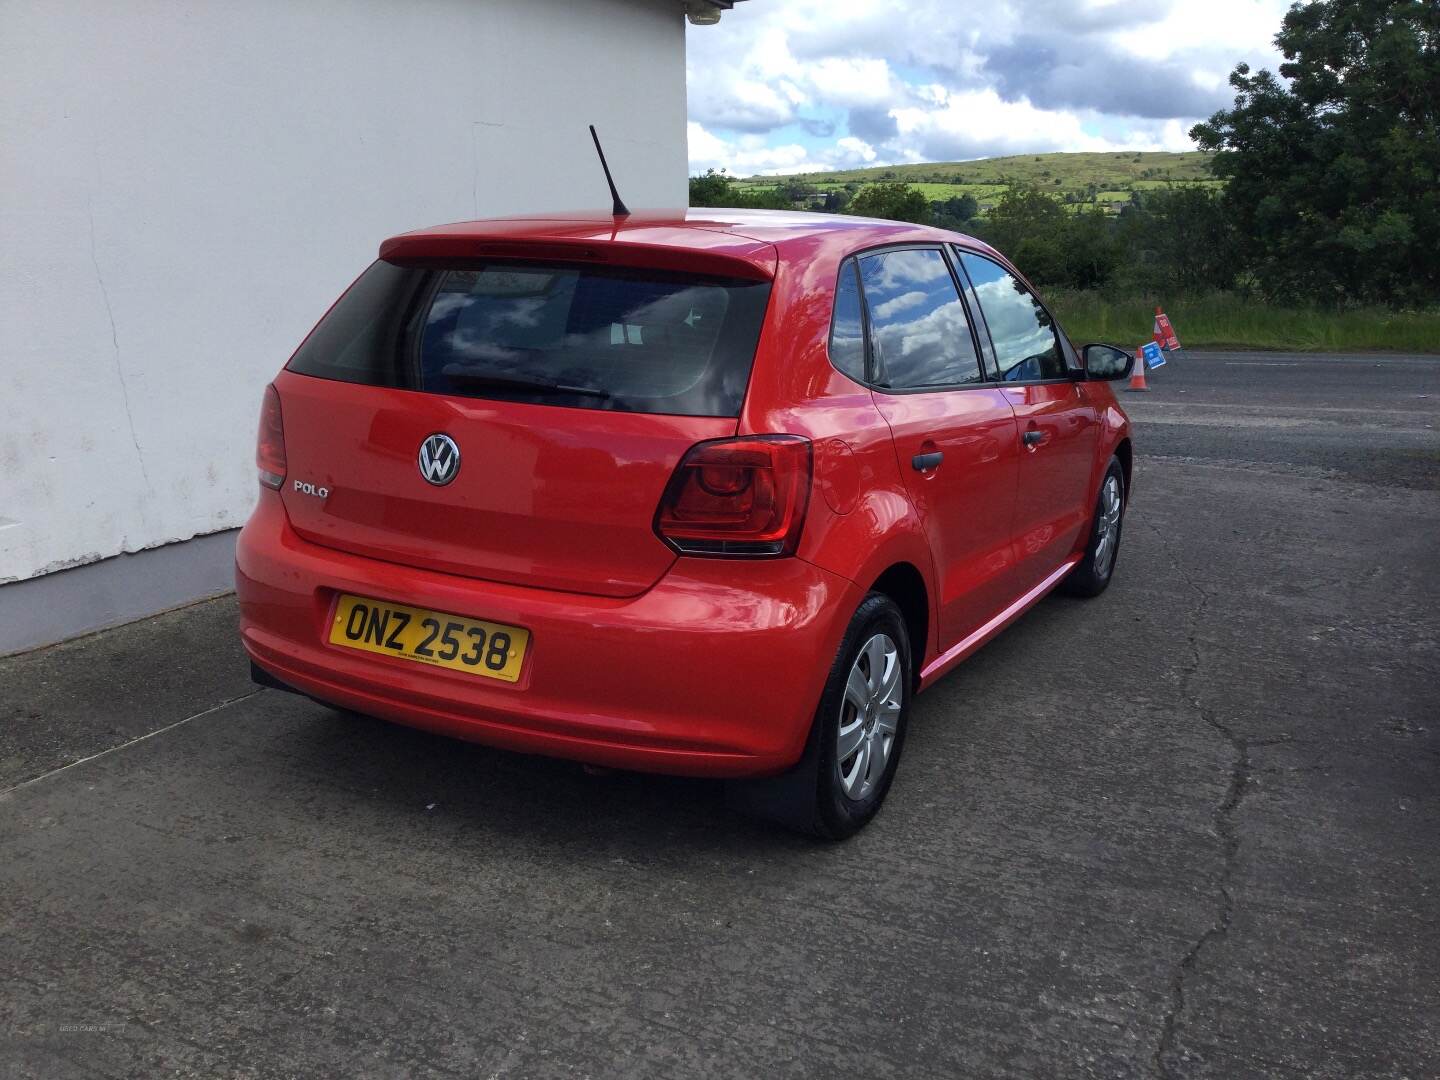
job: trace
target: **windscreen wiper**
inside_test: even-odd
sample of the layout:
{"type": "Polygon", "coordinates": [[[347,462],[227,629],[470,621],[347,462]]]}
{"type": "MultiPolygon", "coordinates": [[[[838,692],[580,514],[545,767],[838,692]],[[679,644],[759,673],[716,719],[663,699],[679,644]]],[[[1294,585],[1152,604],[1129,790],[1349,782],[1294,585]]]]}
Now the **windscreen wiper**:
{"type": "Polygon", "coordinates": [[[452,381],[472,386],[572,394],[607,399],[613,396],[607,391],[592,387],[577,386],[533,377],[475,372],[442,370],[442,374],[452,381]]]}

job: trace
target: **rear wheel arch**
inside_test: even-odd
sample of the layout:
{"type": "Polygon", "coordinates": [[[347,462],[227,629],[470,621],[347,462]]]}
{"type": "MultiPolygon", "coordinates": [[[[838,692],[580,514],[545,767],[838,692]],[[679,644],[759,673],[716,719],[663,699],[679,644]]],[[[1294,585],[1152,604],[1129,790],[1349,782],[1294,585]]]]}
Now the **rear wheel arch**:
{"type": "Polygon", "coordinates": [[[890,598],[900,610],[910,639],[913,659],[913,677],[918,686],[918,674],[928,651],[928,635],[931,614],[929,594],[923,575],[915,565],[909,562],[898,562],[887,568],[872,584],[869,591],[882,593],[890,598]]]}

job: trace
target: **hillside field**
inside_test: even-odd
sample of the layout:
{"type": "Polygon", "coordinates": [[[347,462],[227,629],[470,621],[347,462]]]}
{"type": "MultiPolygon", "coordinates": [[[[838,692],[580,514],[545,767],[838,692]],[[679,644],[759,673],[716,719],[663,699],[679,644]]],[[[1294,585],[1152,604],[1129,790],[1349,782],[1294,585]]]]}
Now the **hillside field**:
{"type": "Polygon", "coordinates": [[[908,182],[934,203],[967,194],[979,201],[982,213],[997,201],[1013,179],[1033,183],[1073,200],[1117,206],[1129,200],[1131,192],[1175,183],[1217,185],[1206,166],[1209,154],[1192,152],[1057,153],[1004,157],[962,162],[908,164],[852,170],[737,179],[736,188],[755,192],[772,190],[781,184],[802,184],[822,193],[846,188],[853,192],[869,183],[908,182]]]}

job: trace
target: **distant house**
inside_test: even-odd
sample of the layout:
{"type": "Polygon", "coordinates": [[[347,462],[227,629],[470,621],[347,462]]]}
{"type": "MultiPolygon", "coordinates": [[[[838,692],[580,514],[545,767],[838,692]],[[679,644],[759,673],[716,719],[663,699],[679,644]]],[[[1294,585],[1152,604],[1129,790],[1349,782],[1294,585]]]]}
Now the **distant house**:
{"type": "Polygon", "coordinates": [[[709,23],[731,0],[300,0],[264,5],[198,0],[181,5],[49,0],[6,5],[0,68],[0,220],[4,221],[0,300],[0,655],[229,589],[232,536],[254,501],[253,439],[262,388],[334,298],[373,256],[382,237],[411,228],[478,216],[610,203],[585,125],[597,125],[626,200],[634,207],[686,204],[685,15],[709,23]]]}

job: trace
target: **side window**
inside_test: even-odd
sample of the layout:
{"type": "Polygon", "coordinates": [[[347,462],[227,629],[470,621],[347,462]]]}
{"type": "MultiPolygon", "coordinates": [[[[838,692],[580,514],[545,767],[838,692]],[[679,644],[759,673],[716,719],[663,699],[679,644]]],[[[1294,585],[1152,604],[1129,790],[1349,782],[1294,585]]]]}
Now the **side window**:
{"type": "Polygon", "coordinates": [[[966,313],[944,254],[936,249],[904,249],[877,253],[860,258],[860,272],[869,315],[877,385],[896,389],[913,389],[981,382],[983,377],[966,313]]]}
{"type": "Polygon", "coordinates": [[[837,286],[829,347],[831,362],[838,370],[858,382],[865,383],[865,350],[861,299],[854,259],[849,259],[843,264],[837,286]]]}
{"type": "Polygon", "coordinates": [[[993,346],[1000,380],[1023,381],[1066,378],[1067,373],[1065,360],[1052,318],[1030,291],[1016,278],[992,260],[962,250],[959,257],[973,285],[993,346]]]}

